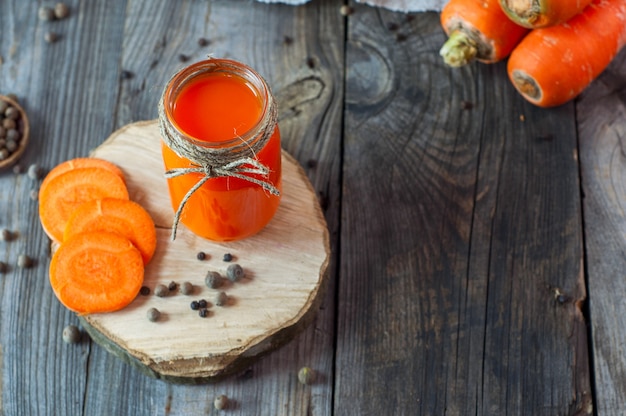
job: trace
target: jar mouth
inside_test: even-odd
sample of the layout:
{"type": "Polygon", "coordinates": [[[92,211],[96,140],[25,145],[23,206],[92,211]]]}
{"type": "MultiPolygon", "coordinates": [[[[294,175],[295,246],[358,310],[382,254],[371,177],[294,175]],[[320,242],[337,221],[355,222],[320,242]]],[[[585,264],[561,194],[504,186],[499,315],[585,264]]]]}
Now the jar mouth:
{"type": "Polygon", "coordinates": [[[165,114],[172,128],[181,136],[194,145],[207,148],[225,148],[254,141],[271,123],[271,105],[274,105],[272,96],[268,86],[263,78],[254,70],[248,66],[237,61],[226,59],[210,58],[210,59],[197,62],[182,69],[172,76],[166,85],[164,92],[161,98],[165,114]],[[230,139],[215,141],[206,138],[200,139],[189,134],[178,124],[174,116],[174,104],[178,96],[192,80],[212,74],[222,74],[236,76],[248,82],[260,100],[261,110],[258,119],[247,131],[234,135],[230,139]]]}

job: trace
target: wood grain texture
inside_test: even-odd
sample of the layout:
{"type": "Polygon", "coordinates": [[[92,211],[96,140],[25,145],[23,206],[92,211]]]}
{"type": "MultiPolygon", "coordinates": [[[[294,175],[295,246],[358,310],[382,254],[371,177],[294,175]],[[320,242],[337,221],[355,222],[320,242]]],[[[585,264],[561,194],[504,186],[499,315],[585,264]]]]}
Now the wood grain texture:
{"type": "Polygon", "coordinates": [[[92,156],[110,161],[123,170],[131,200],[139,203],[149,212],[157,227],[157,249],[145,271],[143,285],[151,289],[153,296],[138,296],[130,305],[114,313],[84,315],[82,319],[93,338],[128,361],[144,368],[146,373],[171,382],[196,383],[215,380],[240,371],[263,355],[289,342],[311,322],[318,309],[327,284],[327,270],[330,252],[328,231],[315,192],[297,162],[287,153],[283,154],[282,168],[283,188],[280,206],[271,222],[258,234],[243,240],[226,243],[211,242],[195,235],[181,223],[175,242],[170,240],[173,212],[165,179],[160,147],[161,137],[157,120],[132,123],[121,128],[92,152],[92,156]],[[158,284],[168,286],[172,282],[181,285],[184,281],[193,284],[193,294],[183,295],[178,288],[163,297],[153,295],[158,284]],[[208,318],[200,319],[197,312],[190,310],[190,301],[203,299],[210,303],[208,318]],[[227,282],[215,289],[208,288],[204,280],[208,271],[218,272],[227,282]],[[245,276],[235,283],[227,280],[227,267],[236,263],[244,269],[245,276]],[[151,322],[145,317],[149,308],[155,308],[161,312],[158,323],[151,322]],[[217,305],[216,296],[221,291],[229,296],[224,305],[217,305]],[[224,263],[222,256],[229,252],[234,258],[232,263],[224,263]],[[208,256],[200,262],[195,255],[201,251],[208,256]]]}
{"type": "Polygon", "coordinates": [[[394,414],[588,414],[592,411],[585,322],[580,307],[585,297],[576,136],[572,105],[546,112],[532,107],[517,96],[506,78],[504,65],[473,65],[456,71],[445,67],[437,52],[444,39],[435,14],[401,15],[359,6],[351,17],[348,35],[343,211],[338,324],[336,414],[383,414],[394,408],[394,414]],[[556,292],[565,294],[567,301],[555,302],[556,292]]]}
{"type": "Polygon", "coordinates": [[[39,186],[26,175],[0,171],[0,226],[19,232],[16,240],[0,243],[0,259],[10,267],[0,278],[0,413],[8,415],[215,415],[213,397],[225,393],[234,400],[228,415],[507,414],[558,415],[583,414],[620,415],[625,407],[624,307],[621,145],[624,127],[624,51],[578,101],[549,111],[534,108],[513,92],[502,66],[472,65],[455,71],[443,66],[437,53],[444,38],[435,13],[407,15],[357,4],[349,17],[339,14],[340,0],[316,0],[297,7],[244,0],[112,0],[105,2],[70,0],[71,18],[48,23],[37,19],[37,3],[15,0],[0,1],[0,94],[16,93],[31,119],[31,143],[20,164],[25,167],[35,162],[48,169],[63,160],[87,154],[118,128],[135,121],[156,118],[156,101],[168,76],[181,66],[211,54],[240,60],[259,70],[280,100],[280,123],[284,148],[301,163],[319,195],[331,236],[330,288],[312,325],[292,342],[223,382],[200,386],[174,385],[147,377],[86,338],[76,346],[61,342],[62,328],[77,319],[57,303],[47,281],[48,243],[37,221],[37,204],[28,195],[39,186]],[[304,364],[318,371],[318,381],[309,387],[299,384],[295,375],[304,364]],[[38,263],[31,269],[17,268],[18,254],[30,254],[38,263]],[[59,43],[47,44],[43,37],[48,30],[60,33],[59,43]]]}
{"type": "Polygon", "coordinates": [[[623,330],[626,326],[626,304],[624,300],[626,285],[623,274],[626,267],[626,218],[626,165],[625,161],[626,135],[626,49],[614,61],[609,67],[582,95],[577,107],[578,112],[581,168],[583,180],[587,266],[593,354],[597,415],[622,415],[626,406],[626,355],[623,347],[626,343],[626,335],[623,330]]]}
{"type": "MultiPolygon", "coordinates": [[[[331,235],[331,246],[336,247],[339,218],[341,124],[343,84],[344,21],[334,0],[321,0],[299,7],[260,4],[249,0],[160,2],[137,0],[117,0],[100,4],[75,0],[67,1],[72,15],[63,21],[43,22],[37,18],[37,5],[20,1],[1,1],[0,86],[3,92],[16,92],[31,117],[31,145],[20,163],[25,167],[35,162],[46,169],[72,157],[85,156],[116,129],[131,122],[156,117],[156,100],[165,81],[178,67],[211,54],[245,61],[264,75],[278,97],[287,89],[298,92],[302,78],[318,78],[324,89],[290,104],[280,122],[284,148],[299,160],[320,196],[331,235]],[[47,44],[42,37],[50,29],[62,35],[56,44],[47,44]],[[210,41],[204,48],[197,44],[200,37],[210,41]],[[315,65],[309,66],[308,58],[314,59],[315,65]]],[[[175,386],[147,377],[88,340],[74,347],[62,343],[61,332],[66,323],[79,323],[74,316],[57,303],[46,280],[49,246],[37,221],[37,205],[28,195],[39,183],[10,172],[0,174],[0,212],[3,226],[20,232],[20,238],[1,247],[1,257],[10,263],[11,272],[0,279],[2,367],[2,411],[8,415],[36,414],[141,415],[165,414],[170,415],[214,414],[213,399],[217,394],[227,393],[234,403],[229,414],[331,414],[333,367],[335,256],[331,260],[329,293],[312,325],[294,341],[228,380],[210,386],[175,386]],[[296,381],[297,370],[306,364],[320,373],[315,385],[303,386],[296,381]],[[15,266],[19,253],[27,253],[39,260],[36,269],[21,270],[15,266]]]]}

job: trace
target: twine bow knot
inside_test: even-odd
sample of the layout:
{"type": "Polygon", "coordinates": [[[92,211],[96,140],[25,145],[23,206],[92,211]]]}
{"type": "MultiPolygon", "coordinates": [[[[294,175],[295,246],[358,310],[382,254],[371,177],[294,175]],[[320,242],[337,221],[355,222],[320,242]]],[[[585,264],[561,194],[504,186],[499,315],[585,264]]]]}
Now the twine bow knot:
{"type": "Polygon", "coordinates": [[[197,165],[187,168],[177,168],[169,170],[165,172],[165,177],[169,179],[192,173],[200,173],[204,175],[194,186],[190,188],[183,198],[175,214],[172,229],[171,241],[175,239],[178,224],[184,207],[187,202],[193,193],[197,191],[206,181],[212,178],[223,177],[232,177],[242,179],[258,185],[273,195],[280,196],[280,191],[267,180],[262,180],[247,175],[256,175],[267,178],[270,172],[268,168],[257,160],[249,157],[244,157],[221,166],[214,166],[209,164],[197,165]]]}

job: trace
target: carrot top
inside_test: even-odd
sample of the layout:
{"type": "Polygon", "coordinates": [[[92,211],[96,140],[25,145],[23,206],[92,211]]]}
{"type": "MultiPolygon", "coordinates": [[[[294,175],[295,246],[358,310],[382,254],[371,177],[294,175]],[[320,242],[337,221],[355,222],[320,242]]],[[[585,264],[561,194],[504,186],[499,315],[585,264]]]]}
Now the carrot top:
{"type": "Polygon", "coordinates": [[[53,256],[50,265],[49,274],[51,286],[59,301],[70,310],[83,314],[117,311],[125,307],[136,297],[143,283],[144,267],[142,255],[136,247],[127,239],[117,234],[108,232],[86,232],[78,234],[61,244],[53,256]]]}

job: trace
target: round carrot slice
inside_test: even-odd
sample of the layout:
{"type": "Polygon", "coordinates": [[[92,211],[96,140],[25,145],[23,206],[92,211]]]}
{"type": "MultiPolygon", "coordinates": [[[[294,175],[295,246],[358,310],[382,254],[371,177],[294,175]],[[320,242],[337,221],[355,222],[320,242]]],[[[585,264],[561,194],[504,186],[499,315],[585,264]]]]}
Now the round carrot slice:
{"type": "Polygon", "coordinates": [[[86,232],[74,236],[59,246],[51,259],[49,274],[51,286],[56,296],[63,305],[71,310],[82,314],[110,312],[122,309],[134,300],[143,283],[144,273],[143,259],[140,252],[129,240],[117,234],[108,232],[86,232]]]}
{"type": "Polygon", "coordinates": [[[69,240],[74,235],[85,232],[98,231],[110,231],[121,235],[127,238],[138,248],[146,265],[152,257],[156,248],[156,229],[152,217],[140,204],[129,200],[121,199],[105,198],[101,200],[94,200],[83,203],[73,212],[68,221],[64,232],[63,241],[69,240]]]}
{"type": "Polygon", "coordinates": [[[113,163],[103,159],[88,157],[76,158],[62,162],[50,170],[42,182],[40,188],[42,190],[46,187],[48,182],[61,174],[73,169],[91,167],[98,167],[109,170],[119,176],[123,180],[125,180],[124,174],[120,168],[113,163]]]}
{"type": "Polygon", "coordinates": [[[106,169],[94,167],[88,168],[75,168],[59,175],[48,182],[45,188],[41,189],[39,199],[39,215],[42,226],[47,235],[55,242],[62,242],[66,224],[74,210],[86,201],[108,198],[129,199],[129,195],[124,181],[117,175],[106,169]]]}

